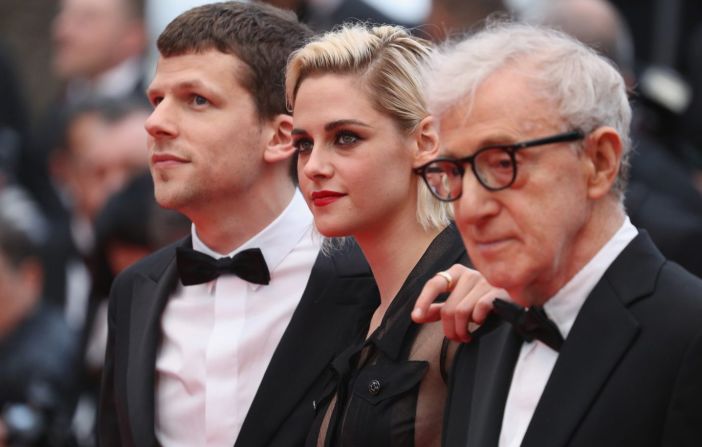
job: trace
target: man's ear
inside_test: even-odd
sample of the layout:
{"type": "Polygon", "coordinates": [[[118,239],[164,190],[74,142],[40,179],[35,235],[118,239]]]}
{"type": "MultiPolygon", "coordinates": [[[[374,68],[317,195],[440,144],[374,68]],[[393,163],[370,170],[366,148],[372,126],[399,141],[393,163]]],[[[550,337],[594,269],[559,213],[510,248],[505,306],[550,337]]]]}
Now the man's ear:
{"type": "Polygon", "coordinates": [[[619,173],[621,162],[623,148],[621,139],[616,130],[610,127],[600,127],[588,135],[585,145],[585,154],[588,158],[588,196],[592,199],[598,199],[605,196],[610,193],[619,173]]]}
{"type": "Polygon", "coordinates": [[[271,163],[276,163],[288,159],[294,154],[295,150],[292,144],[292,139],[291,132],[293,128],[292,116],[285,114],[279,114],[270,122],[270,132],[264,154],[264,161],[271,163]]]}
{"type": "Polygon", "coordinates": [[[435,158],[439,155],[439,138],[435,119],[431,116],[426,116],[419,124],[415,133],[416,148],[413,166],[416,167],[420,166],[435,158]]]}

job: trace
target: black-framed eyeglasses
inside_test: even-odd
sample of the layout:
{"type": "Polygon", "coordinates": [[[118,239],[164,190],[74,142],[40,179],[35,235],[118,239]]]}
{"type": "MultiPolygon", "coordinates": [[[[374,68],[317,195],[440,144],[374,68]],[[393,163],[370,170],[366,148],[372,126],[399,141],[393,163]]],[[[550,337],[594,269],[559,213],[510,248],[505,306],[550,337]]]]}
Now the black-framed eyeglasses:
{"type": "Polygon", "coordinates": [[[517,164],[515,156],[517,151],[532,147],[581,140],[586,136],[582,131],[576,130],[528,141],[511,144],[495,145],[481,148],[472,155],[462,158],[441,157],[433,160],[415,169],[414,172],[422,177],[435,197],[444,202],[454,201],[461,197],[462,191],[462,180],[465,173],[465,164],[471,164],[472,170],[480,184],[489,191],[499,191],[510,187],[514,182],[517,176],[517,164]]]}

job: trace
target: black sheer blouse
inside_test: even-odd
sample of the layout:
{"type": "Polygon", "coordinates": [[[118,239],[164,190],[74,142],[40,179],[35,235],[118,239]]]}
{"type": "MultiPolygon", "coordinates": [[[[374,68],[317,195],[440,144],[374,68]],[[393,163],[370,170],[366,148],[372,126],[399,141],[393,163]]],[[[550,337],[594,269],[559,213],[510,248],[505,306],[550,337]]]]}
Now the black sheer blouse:
{"type": "Polygon", "coordinates": [[[440,322],[421,325],[413,323],[410,316],[414,303],[426,281],[437,273],[456,263],[467,264],[468,260],[463,244],[453,224],[437,236],[412,271],[389,307],[380,326],[366,340],[350,347],[331,363],[329,379],[323,393],[313,404],[317,415],[306,445],[313,446],[385,447],[392,446],[440,446],[442,422],[447,389],[447,374],[456,348],[445,339],[440,322]]]}

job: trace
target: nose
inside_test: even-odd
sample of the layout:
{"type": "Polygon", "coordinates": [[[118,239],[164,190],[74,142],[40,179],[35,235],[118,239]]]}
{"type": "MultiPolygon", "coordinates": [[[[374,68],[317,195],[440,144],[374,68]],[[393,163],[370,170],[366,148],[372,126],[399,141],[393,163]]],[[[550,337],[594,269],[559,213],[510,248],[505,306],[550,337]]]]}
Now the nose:
{"type": "Polygon", "coordinates": [[[156,105],[151,113],[145,121],[144,126],[149,136],[155,139],[172,138],[177,136],[177,115],[173,108],[166,99],[164,99],[156,105]]]}
{"type": "Polygon", "coordinates": [[[307,154],[300,154],[298,161],[298,173],[303,175],[311,180],[317,180],[331,177],[333,174],[333,168],[324,149],[320,147],[314,147],[307,154]]]}
{"type": "Polygon", "coordinates": [[[479,224],[487,220],[495,215],[499,212],[500,206],[495,193],[488,190],[481,185],[471,170],[469,168],[465,173],[462,180],[462,195],[457,201],[453,202],[455,220],[458,226],[479,224]]]}

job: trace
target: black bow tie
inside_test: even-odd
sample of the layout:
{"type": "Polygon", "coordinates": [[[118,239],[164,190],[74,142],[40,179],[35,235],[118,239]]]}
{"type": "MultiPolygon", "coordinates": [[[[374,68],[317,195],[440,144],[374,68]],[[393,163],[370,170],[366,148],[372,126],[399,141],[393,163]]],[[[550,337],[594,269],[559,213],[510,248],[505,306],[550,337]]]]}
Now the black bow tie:
{"type": "Polygon", "coordinates": [[[231,257],[226,257],[215,259],[205,254],[186,247],[177,247],[176,256],[178,271],[183,285],[191,285],[204,283],[216,279],[222,274],[233,274],[251,283],[267,285],[270,281],[270,274],[261,250],[257,248],[244,250],[231,257]]]}
{"type": "Polygon", "coordinates": [[[557,326],[553,321],[549,319],[542,307],[538,306],[533,306],[528,309],[525,309],[513,303],[500,299],[493,300],[493,312],[512,325],[516,333],[528,342],[538,339],[548,346],[557,351],[559,351],[564,340],[557,326]]]}

